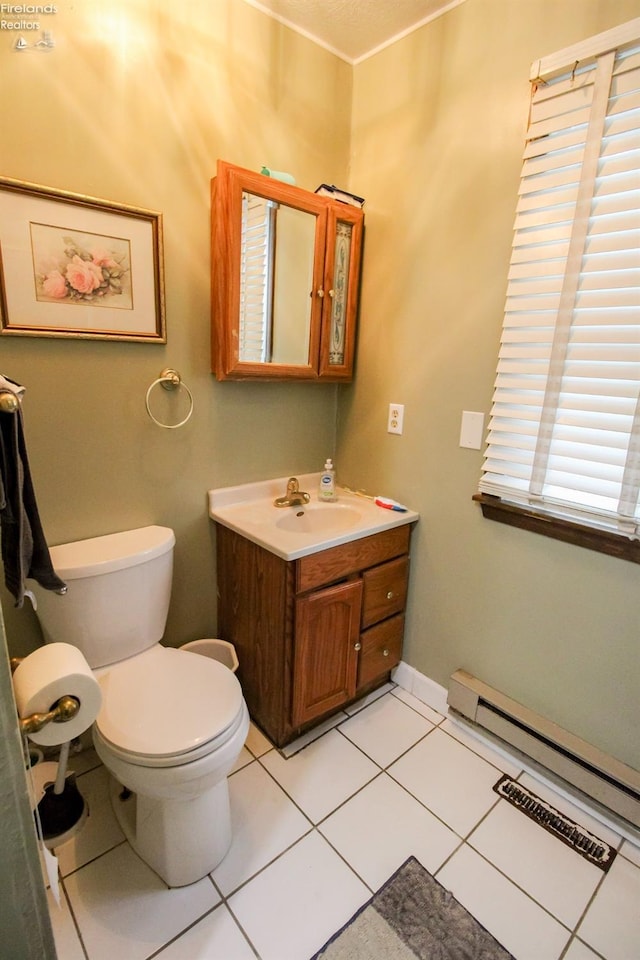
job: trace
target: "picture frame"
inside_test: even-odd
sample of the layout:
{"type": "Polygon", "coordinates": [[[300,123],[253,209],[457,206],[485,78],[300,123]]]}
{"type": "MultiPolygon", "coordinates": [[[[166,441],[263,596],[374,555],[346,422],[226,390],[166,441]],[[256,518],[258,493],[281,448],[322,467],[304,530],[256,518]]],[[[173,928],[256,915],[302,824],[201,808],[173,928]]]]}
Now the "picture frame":
{"type": "Polygon", "coordinates": [[[162,218],[161,213],[0,177],[0,335],[77,338],[166,343],[162,218]]]}

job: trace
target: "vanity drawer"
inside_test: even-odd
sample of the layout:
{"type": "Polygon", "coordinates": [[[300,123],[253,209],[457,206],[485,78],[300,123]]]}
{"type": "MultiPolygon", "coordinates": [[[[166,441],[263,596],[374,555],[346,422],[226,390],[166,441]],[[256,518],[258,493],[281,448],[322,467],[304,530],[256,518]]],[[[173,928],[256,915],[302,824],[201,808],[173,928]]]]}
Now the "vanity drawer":
{"type": "Polygon", "coordinates": [[[399,614],[363,632],[360,637],[361,646],[358,668],[357,686],[361,687],[373,681],[378,677],[385,674],[400,662],[402,651],[404,627],[404,614],[399,614]]]}
{"type": "Polygon", "coordinates": [[[406,603],[409,559],[406,555],[364,572],[362,577],[364,585],[363,604],[361,626],[365,628],[395,614],[403,611],[406,603]]]}
{"type": "Polygon", "coordinates": [[[350,576],[368,567],[372,567],[392,558],[408,552],[411,527],[406,524],[371,536],[353,541],[303,557],[296,561],[296,592],[300,593],[350,576]]]}

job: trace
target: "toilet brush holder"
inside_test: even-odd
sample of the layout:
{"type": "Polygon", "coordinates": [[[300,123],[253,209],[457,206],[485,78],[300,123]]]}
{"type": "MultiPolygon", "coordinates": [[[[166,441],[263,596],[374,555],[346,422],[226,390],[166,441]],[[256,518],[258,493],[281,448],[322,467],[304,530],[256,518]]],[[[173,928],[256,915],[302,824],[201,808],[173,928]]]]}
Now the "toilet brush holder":
{"type": "Polygon", "coordinates": [[[37,817],[39,821],[43,839],[47,847],[55,846],[69,839],[83,824],[88,814],[88,807],[77,786],[75,773],[66,771],[70,743],[62,744],[55,781],[44,785],[44,794],[37,804],[37,817]]]}

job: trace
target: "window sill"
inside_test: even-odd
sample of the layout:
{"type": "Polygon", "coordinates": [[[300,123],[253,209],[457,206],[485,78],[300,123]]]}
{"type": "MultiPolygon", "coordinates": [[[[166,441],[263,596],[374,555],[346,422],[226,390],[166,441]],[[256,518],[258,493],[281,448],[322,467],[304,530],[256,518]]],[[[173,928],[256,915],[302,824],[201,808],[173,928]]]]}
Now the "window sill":
{"type": "Polygon", "coordinates": [[[542,535],[636,563],[640,563],[640,541],[631,540],[626,537],[576,523],[547,516],[534,510],[508,503],[495,496],[481,493],[473,495],[473,500],[479,503],[484,517],[499,522],[542,535]]]}

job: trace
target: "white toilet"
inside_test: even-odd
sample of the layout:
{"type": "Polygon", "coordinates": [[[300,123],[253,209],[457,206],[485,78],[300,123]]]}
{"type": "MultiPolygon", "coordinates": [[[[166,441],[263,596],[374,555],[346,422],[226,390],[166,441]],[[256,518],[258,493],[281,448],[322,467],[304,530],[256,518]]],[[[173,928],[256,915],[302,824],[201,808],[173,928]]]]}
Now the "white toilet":
{"type": "Polygon", "coordinates": [[[200,880],[222,860],[232,842],[227,777],[243,746],[249,727],[248,713],[237,677],[223,664],[195,653],[161,646],[169,606],[175,538],[172,529],[150,526],[50,548],[53,566],[69,588],[64,596],[34,586],[38,616],[47,642],[64,641],[79,647],[98,678],[103,692],[103,704],[92,731],[97,753],[112,774],[112,805],[126,837],[143,860],[172,888],[200,880]]]}

